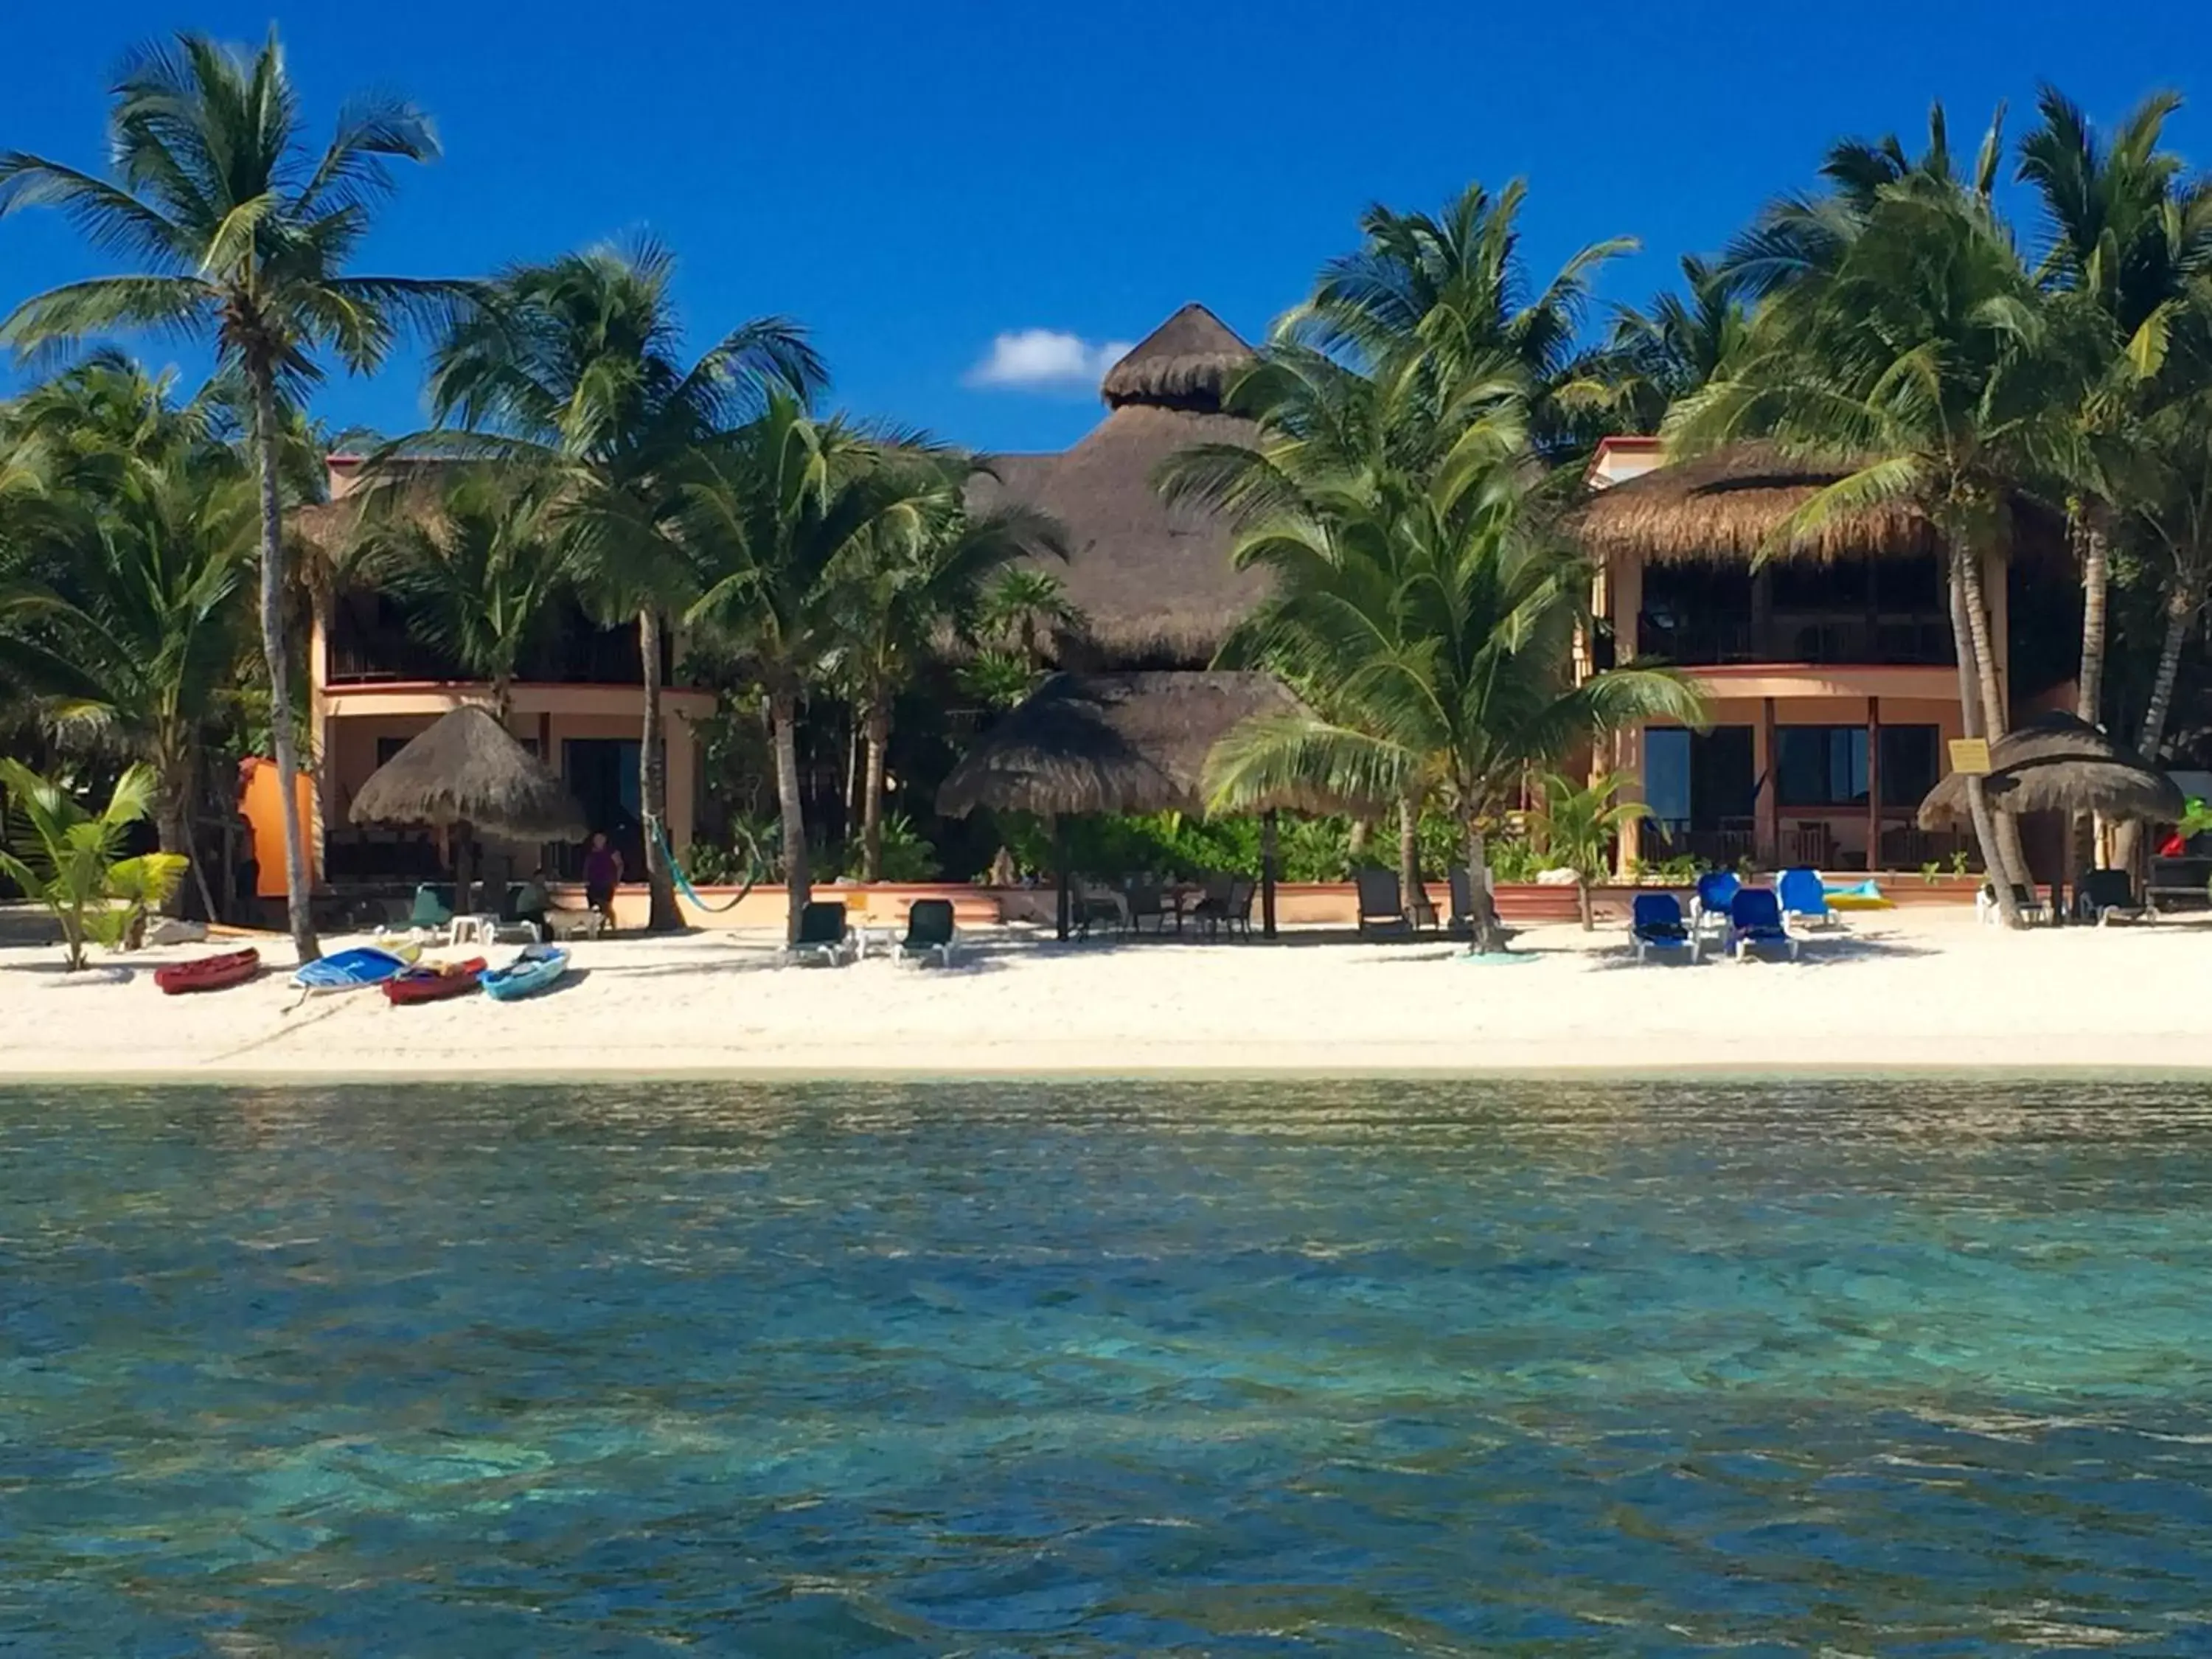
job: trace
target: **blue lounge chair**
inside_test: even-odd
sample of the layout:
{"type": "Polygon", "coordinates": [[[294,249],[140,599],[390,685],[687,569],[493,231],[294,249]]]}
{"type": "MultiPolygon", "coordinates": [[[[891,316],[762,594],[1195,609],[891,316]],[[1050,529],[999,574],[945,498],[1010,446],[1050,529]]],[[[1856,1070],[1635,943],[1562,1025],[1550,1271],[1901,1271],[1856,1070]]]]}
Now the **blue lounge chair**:
{"type": "Polygon", "coordinates": [[[1744,960],[1747,948],[1772,945],[1785,946],[1791,961],[1797,961],[1801,942],[1789,933],[1778,897],[1772,890],[1747,888],[1738,890],[1729,908],[1728,951],[1739,961],[1744,960]]]}
{"type": "Polygon", "coordinates": [[[1778,878],[1776,892],[1784,915],[1826,927],[1835,924],[1838,914],[1828,904],[1826,886],[1818,872],[1808,867],[1795,867],[1784,871],[1778,878]]]}
{"type": "Polygon", "coordinates": [[[1731,871],[1710,871],[1698,876],[1690,907],[1690,921],[1693,934],[1725,933],[1730,903],[1741,886],[1736,875],[1731,871]]]}
{"type": "Polygon", "coordinates": [[[1632,905],[1632,937],[1638,963],[1643,963],[1651,950],[1669,952],[1687,948],[1693,963],[1699,960],[1698,940],[1684,921],[1680,902],[1672,893],[1658,892],[1637,895],[1632,905]]]}

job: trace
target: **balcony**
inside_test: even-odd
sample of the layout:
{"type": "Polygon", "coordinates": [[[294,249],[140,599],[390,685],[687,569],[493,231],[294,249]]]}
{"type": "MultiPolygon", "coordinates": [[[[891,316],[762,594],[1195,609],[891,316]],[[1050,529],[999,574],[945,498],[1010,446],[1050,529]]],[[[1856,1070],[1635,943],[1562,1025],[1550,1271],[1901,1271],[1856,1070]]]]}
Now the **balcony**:
{"type": "Polygon", "coordinates": [[[1954,666],[1954,661],[1948,617],[1941,612],[1843,613],[1833,611],[1776,611],[1761,619],[1743,613],[1691,615],[1648,610],[1638,616],[1638,654],[1686,667],[1741,664],[1796,664],[1848,666],[1954,666]]]}
{"type": "MultiPolygon", "coordinates": [[[[374,595],[353,595],[336,608],[325,645],[324,684],[332,687],[396,683],[465,681],[474,678],[450,656],[413,635],[394,607],[374,595]]],[[[560,618],[544,641],[525,654],[518,667],[517,680],[535,684],[638,685],[642,684],[641,659],[635,626],[601,628],[578,611],[560,618]]],[[[665,632],[662,641],[662,684],[673,684],[673,646],[665,632]]]]}

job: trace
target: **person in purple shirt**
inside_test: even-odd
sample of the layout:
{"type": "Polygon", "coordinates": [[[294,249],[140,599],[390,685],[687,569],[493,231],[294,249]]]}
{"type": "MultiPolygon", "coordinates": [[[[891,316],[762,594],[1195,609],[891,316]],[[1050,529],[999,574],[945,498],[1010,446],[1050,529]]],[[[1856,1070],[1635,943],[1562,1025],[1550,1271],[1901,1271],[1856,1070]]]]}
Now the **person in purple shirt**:
{"type": "Polygon", "coordinates": [[[613,932],[617,927],[613,899],[623,872],[621,854],[611,847],[605,832],[593,832],[584,860],[583,872],[588,905],[601,916],[605,931],[613,932]]]}

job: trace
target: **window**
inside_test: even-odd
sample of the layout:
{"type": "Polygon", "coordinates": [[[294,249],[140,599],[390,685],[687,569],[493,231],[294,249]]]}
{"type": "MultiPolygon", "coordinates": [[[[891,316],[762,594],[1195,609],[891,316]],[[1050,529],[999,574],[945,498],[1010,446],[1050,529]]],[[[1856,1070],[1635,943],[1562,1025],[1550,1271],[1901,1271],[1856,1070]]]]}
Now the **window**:
{"type": "Polygon", "coordinates": [[[1867,790],[1866,732],[1863,726],[1787,726],[1777,731],[1778,752],[1775,761],[1778,803],[1786,807],[1815,807],[1864,804],[1867,790]]]}
{"type": "Polygon", "coordinates": [[[1692,817],[1692,733],[1684,728],[1648,727],[1644,735],[1644,795],[1650,817],[1669,830],[1689,828],[1692,817]]]}
{"type": "MultiPolygon", "coordinates": [[[[1863,726],[1779,727],[1776,765],[1778,804],[1784,807],[1864,806],[1868,795],[1867,734],[1863,726]]],[[[1881,733],[1881,791],[1884,807],[1914,807],[1936,782],[1937,728],[1932,726],[1882,726],[1881,733]]]]}

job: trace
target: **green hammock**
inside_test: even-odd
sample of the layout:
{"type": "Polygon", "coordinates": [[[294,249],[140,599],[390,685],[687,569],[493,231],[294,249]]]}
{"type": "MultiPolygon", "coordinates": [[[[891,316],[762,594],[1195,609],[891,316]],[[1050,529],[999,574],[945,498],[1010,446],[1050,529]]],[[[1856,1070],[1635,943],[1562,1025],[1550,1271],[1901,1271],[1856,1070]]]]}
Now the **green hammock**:
{"type": "Polygon", "coordinates": [[[682,869],[655,818],[646,819],[648,831],[678,890],[695,908],[713,915],[734,909],[754,890],[762,872],[762,861],[750,838],[739,832],[746,853],[744,881],[737,894],[726,902],[717,904],[706,901],[682,869]]]}

